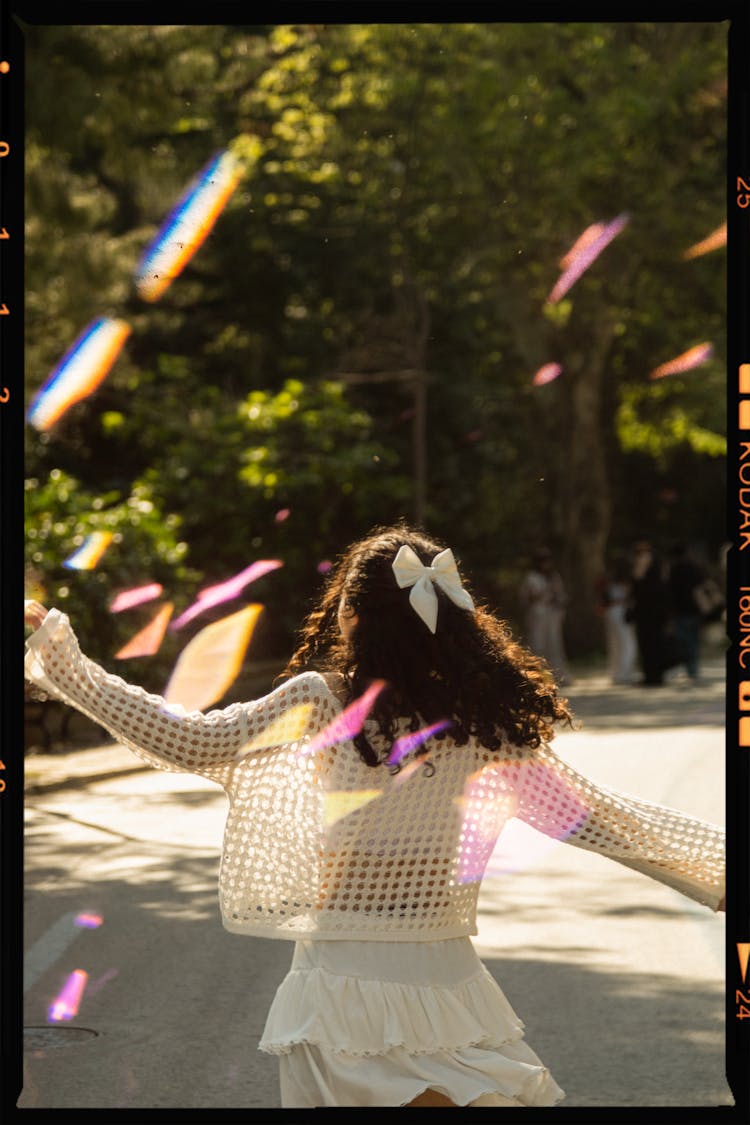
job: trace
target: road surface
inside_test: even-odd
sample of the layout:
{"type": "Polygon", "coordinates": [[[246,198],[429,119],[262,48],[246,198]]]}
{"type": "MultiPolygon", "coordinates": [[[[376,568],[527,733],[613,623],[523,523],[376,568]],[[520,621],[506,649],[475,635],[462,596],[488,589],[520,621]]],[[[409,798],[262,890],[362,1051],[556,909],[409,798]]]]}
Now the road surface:
{"type": "MultiPolygon", "coordinates": [[[[226,799],[217,787],[201,778],[147,769],[101,771],[94,750],[70,758],[90,763],[89,776],[82,767],[44,787],[39,759],[30,759],[26,812],[26,961],[24,1086],[18,1107],[272,1108],[279,1106],[276,1060],[256,1050],[270,1000],[291,959],[291,943],[231,935],[220,926],[217,877],[226,799]],[[48,1011],[75,970],[88,974],[76,1016],[51,1023],[48,1011]],[[89,928],[74,924],[80,914],[91,915],[89,928]]],[[[563,1106],[730,1106],[734,1102],[724,1074],[724,918],[619,864],[545,838],[516,823],[501,838],[494,865],[507,871],[484,882],[476,947],[526,1025],[526,1037],[567,1093],[563,1106]]],[[[721,824],[724,820],[723,671],[716,661],[696,689],[677,681],[657,690],[609,688],[603,679],[587,677],[569,690],[583,729],[558,735],[556,750],[576,768],[601,782],[721,824]]],[[[132,768],[139,764],[125,749],[108,746],[100,756],[132,768]]]]}

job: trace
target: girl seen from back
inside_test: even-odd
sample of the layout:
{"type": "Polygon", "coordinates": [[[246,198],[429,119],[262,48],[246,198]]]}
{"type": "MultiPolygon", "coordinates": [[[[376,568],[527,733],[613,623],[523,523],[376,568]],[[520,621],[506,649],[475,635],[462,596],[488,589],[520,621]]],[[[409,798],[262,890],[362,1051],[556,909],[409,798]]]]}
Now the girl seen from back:
{"type": "Polygon", "coordinates": [[[278,1055],[282,1106],[546,1106],[565,1095],[523,1036],[523,1025],[474,949],[478,893],[487,863],[506,821],[515,816],[551,836],[611,858],[669,885],[713,910],[724,909],[724,832],[720,827],[603,787],[577,773],[550,750],[555,727],[572,720],[545,664],[514,641],[506,625],[473,598],[449,548],[403,523],[377,530],[348,549],[330,573],[321,601],[308,617],[283,680],[267,697],[205,713],[185,711],[120,679],[83,656],[66,615],[28,601],[26,677],[108,729],[114,738],[157,767],[198,773],[220,784],[230,797],[219,884],[222,924],[235,933],[294,941],[291,967],[272,1001],[259,1049],[278,1055]]]}

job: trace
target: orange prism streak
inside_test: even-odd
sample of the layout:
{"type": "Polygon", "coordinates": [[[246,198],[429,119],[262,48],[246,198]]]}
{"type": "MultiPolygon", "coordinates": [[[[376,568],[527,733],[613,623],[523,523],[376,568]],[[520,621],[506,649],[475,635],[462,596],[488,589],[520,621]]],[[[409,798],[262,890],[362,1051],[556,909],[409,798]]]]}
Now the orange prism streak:
{"type": "Polygon", "coordinates": [[[703,240],[695,244],[686,250],[682,255],[683,260],[689,260],[712,251],[727,244],[727,223],[725,222],[703,240]]]}
{"type": "Polygon", "coordinates": [[[125,659],[156,654],[161,644],[174,608],[173,603],[169,602],[162,607],[148,625],[140,631],[123,647],[115,655],[115,659],[125,659]]]}
{"type": "Polygon", "coordinates": [[[689,370],[701,364],[710,358],[713,350],[710,344],[705,342],[694,346],[673,359],[658,366],[650,372],[649,379],[655,379],[689,370]]]}

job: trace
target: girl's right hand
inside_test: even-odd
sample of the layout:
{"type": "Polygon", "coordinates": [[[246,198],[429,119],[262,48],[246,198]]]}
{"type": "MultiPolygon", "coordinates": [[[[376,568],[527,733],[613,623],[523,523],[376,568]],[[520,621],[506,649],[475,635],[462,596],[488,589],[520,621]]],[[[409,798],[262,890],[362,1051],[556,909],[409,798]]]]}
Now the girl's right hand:
{"type": "Polygon", "coordinates": [[[24,622],[35,630],[39,628],[43,623],[47,615],[47,609],[40,603],[33,600],[25,600],[24,607],[24,622]]]}

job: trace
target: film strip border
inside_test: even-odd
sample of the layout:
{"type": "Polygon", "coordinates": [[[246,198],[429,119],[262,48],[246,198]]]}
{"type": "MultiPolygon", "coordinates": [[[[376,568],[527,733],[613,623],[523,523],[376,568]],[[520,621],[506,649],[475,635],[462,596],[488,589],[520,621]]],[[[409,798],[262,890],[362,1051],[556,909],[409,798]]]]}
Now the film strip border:
{"type": "Polygon", "coordinates": [[[747,61],[750,51],[750,33],[747,17],[732,23],[729,42],[729,137],[727,199],[728,236],[727,317],[728,397],[728,444],[727,531],[730,547],[727,557],[727,637],[726,751],[728,851],[726,958],[727,1076],[740,1108],[746,1113],[750,1108],[748,1081],[750,1074],[750,594],[750,336],[748,332],[750,229],[750,139],[748,135],[750,96],[747,61]]]}

